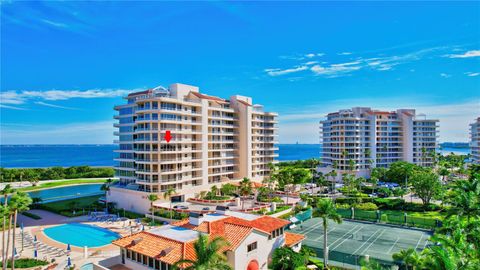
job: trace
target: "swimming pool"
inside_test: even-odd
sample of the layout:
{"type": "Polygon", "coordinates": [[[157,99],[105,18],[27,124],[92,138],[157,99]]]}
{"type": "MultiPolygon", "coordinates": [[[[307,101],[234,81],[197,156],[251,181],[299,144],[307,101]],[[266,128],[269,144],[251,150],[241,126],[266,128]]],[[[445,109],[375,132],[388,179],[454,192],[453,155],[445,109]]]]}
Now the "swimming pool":
{"type": "Polygon", "coordinates": [[[67,244],[79,247],[98,247],[107,245],[111,243],[111,241],[118,239],[120,235],[107,229],[96,226],[86,224],[74,223],[69,223],[44,229],[44,233],[53,240],[67,244]]]}

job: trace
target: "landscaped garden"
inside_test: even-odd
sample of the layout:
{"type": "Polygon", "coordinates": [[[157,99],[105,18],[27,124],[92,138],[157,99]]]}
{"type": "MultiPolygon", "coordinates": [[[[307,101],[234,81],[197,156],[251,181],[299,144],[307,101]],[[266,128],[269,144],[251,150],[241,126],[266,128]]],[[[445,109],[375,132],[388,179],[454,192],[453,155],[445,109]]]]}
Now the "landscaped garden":
{"type": "Polygon", "coordinates": [[[83,197],[78,198],[59,201],[40,204],[39,203],[38,208],[69,217],[79,216],[88,214],[89,211],[101,211],[105,208],[104,204],[99,202],[101,195],[97,195],[93,196],[83,197]]]}
{"type": "MultiPolygon", "coordinates": [[[[37,266],[44,266],[49,264],[50,263],[44,260],[40,260],[31,258],[20,258],[15,260],[15,268],[20,268],[20,269],[36,267],[37,266]]],[[[11,261],[9,260],[8,259],[7,268],[11,268],[11,261]]],[[[3,265],[1,261],[0,263],[0,267],[4,266],[3,265]]]]}

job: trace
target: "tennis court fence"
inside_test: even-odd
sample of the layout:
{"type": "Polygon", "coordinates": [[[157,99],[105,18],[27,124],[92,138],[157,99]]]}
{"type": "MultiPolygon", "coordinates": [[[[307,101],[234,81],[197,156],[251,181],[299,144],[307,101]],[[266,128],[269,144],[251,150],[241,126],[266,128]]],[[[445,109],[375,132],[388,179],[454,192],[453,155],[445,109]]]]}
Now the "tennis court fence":
{"type": "Polygon", "coordinates": [[[339,213],[342,217],[346,219],[359,220],[382,223],[399,225],[429,229],[434,229],[441,226],[442,224],[440,220],[432,218],[420,217],[412,216],[405,212],[403,215],[401,213],[397,214],[393,214],[389,212],[382,212],[381,210],[373,211],[364,210],[352,208],[350,209],[337,209],[337,213],[339,213]]]}

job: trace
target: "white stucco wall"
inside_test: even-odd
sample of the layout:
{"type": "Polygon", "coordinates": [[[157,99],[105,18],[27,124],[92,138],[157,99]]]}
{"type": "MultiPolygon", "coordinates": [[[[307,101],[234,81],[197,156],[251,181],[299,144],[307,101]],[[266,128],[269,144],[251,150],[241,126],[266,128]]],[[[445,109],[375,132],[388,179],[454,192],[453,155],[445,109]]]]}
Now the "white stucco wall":
{"type": "Polygon", "coordinates": [[[268,263],[269,259],[273,253],[274,249],[284,245],[284,235],[268,241],[268,235],[254,230],[237,248],[234,252],[229,252],[227,255],[228,260],[235,270],[245,270],[250,262],[254,260],[258,262],[260,269],[268,269],[268,263]],[[253,242],[257,242],[257,249],[247,253],[247,246],[253,242]]]}
{"type": "Polygon", "coordinates": [[[149,193],[131,190],[120,188],[111,187],[108,195],[107,193],[108,201],[111,202],[115,202],[117,208],[138,213],[142,213],[144,214],[149,212],[150,207],[150,203],[147,197],[149,193]]]}

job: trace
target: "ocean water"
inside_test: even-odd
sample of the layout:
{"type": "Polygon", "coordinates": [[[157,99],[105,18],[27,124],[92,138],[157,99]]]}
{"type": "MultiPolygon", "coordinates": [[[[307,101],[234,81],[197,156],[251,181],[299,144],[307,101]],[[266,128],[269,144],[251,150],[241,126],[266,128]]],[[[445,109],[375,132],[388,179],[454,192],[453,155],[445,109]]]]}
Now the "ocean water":
{"type": "MultiPolygon", "coordinates": [[[[26,168],[60,166],[64,167],[85,165],[92,166],[113,166],[114,150],[118,147],[114,145],[0,145],[0,167],[13,168],[26,168]]],[[[313,158],[319,158],[321,151],[321,144],[279,144],[279,160],[284,161],[303,160],[313,158]]],[[[470,150],[467,148],[454,148],[446,147],[440,152],[445,153],[468,154],[470,150]]]]}

